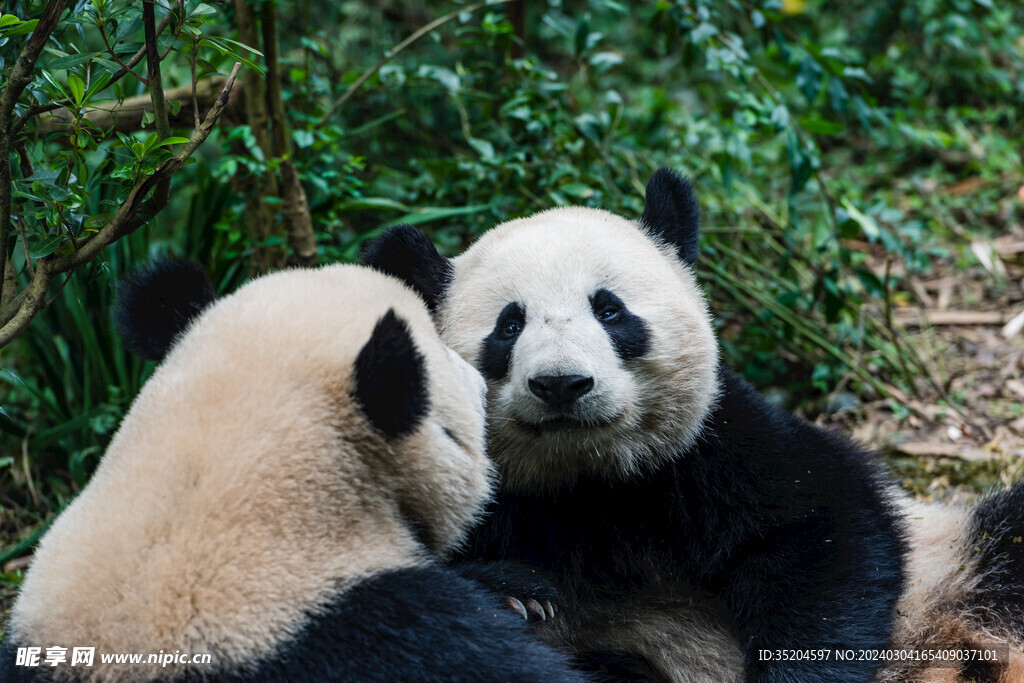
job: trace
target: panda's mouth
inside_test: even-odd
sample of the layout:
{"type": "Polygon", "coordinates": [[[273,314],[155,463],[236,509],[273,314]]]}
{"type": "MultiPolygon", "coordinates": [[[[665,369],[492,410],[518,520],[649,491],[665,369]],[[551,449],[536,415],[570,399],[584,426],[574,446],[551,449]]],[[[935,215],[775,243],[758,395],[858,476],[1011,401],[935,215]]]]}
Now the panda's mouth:
{"type": "Polygon", "coordinates": [[[621,419],[624,415],[617,415],[611,418],[587,419],[569,415],[558,415],[535,422],[528,422],[520,420],[515,420],[518,426],[537,435],[551,433],[590,429],[598,429],[610,426],[621,419]]]}

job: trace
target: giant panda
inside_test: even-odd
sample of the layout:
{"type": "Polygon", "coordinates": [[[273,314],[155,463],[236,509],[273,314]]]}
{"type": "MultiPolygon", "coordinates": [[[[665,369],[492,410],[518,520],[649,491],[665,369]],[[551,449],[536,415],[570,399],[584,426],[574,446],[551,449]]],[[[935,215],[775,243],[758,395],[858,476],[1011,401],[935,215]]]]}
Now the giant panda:
{"type": "Polygon", "coordinates": [[[16,601],[0,658],[0,680],[216,680],[220,681],[583,680],[565,656],[544,646],[529,631],[529,625],[476,582],[435,561],[459,545],[492,491],[492,467],[484,453],[484,380],[440,341],[422,300],[402,283],[364,267],[343,265],[265,275],[216,302],[204,272],[187,262],[168,262],[137,274],[119,293],[118,321],[129,346],[150,358],[164,357],[128,412],[91,481],[44,535],[16,601]],[[65,663],[22,666],[28,647],[65,647],[65,663]],[[74,647],[95,647],[92,666],[71,664],[74,647]],[[142,664],[106,663],[103,655],[141,653],[142,664]],[[212,661],[192,663],[201,654],[212,661]]]}
{"type": "MultiPolygon", "coordinates": [[[[557,582],[565,608],[540,629],[547,639],[571,651],[583,665],[612,679],[633,677],[687,681],[864,681],[917,675],[911,666],[892,666],[871,653],[895,643],[931,643],[922,615],[896,611],[931,602],[923,582],[915,580],[927,552],[918,553],[907,569],[908,532],[919,543],[922,530],[905,528],[902,504],[873,456],[852,442],[773,407],[720,361],[707,306],[694,278],[700,211],[690,185],[674,171],[661,169],[649,180],[643,214],[636,223],[596,208],[558,208],[499,225],[454,259],[440,256],[424,233],[408,226],[396,226],[368,245],[363,261],[406,282],[426,298],[444,341],[483,373],[488,382],[488,450],[501,474],[500,492],[483,523],[473,531],[462,559],[514,559],[550,572],[557,582]],[[836,649],[867,653],[840,662],[836,649]]],[[[980,558],[1005,549],[1005,535],[981,548],[980,558]]],[[[994,501],[990,517],[1011,519],[1006,505],[994,501]]],[[[946,568],[960,561],[961,550],[946,548],[946,568]]],[[[1024,586],[1019,571],[1005,578],[1014,589],[1024,586]]],[[[935,535],[927,548],[934,554],[943,541],[935,535]]],[[[965,593],[949,590],[950,606],[965,593]]],[[[953,535],[961,522],[943,527],[953,535]]]]}

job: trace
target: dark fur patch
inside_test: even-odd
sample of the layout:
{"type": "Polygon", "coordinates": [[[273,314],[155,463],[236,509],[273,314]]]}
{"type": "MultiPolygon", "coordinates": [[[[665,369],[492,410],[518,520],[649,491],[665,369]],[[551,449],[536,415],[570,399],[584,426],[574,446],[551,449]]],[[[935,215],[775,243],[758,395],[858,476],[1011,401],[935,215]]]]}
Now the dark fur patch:
{"type": "Polygon", "coordinates": [[[581,682],[589,679],[572,668],[569,658],[541,643],[524,620],[512,611],[498,607],[501,599],[473,581],[448,568],[433,566],[384,572],[355,585],[334,602],[319,608],[301,634],[249,671],[227,675],[217,680],[281,682],[303,680],[332,681],[528,681],[581,682]]]}
{"type": "Polygon", "coordinates": [[[411,434],[429,409],[427,376],[423,358],[417,349],[406,322],[396,315],[392,308],[377,323],[370,338],[360,351],[355,361],[354,378],[354,397],[373,426],[388,438],[411,434]]]}
{"type": "Polygon", "coordinates": [[[454,273],[451,260],[440,255],[427,235],[414,227],[403,224],[391,228],[379,237],[368,242],[363,249],[362,262],[384,273],[400,279],[422,296],[433,313],[449,287],[454,273]]]}
{"type": "Polygon", "coordinates": [[[619,357],[624,361],[640,357],[646,354],[650,345],[650,331],[644,320],[630,311],[617,295],[603,288],[596,291],[590,298],[592,310],[610,338],[619,357]]]}
{"type": "Polygon", "coordinates": [[[697,260],[700,216],[700,208],[691,186],[687,179],[671,169],[661,168],[653,174],[646,187],[645,205],[641,220],[650,233],[676,247],[679,258],[685,263],[692,266],[697,260]]]}
{"type": "Polygon", "coordinates": [[[1015,633],[1024,633],[1024,481],[1011,488],[989,495],[975,509],[972,520],[970,551],[977,555],[977,570],[981,578],[971,598],[971,603],[985,608],[985,617],[991,620],[986,626],[1009,630],[1015,633]]]}
{"type": "Polygon", "coordinates": [[[516,302],[511,302],[505,306],[497,318],[494,329],[484,340],[478,359],[478,364],[484,376],[492,380],[499,380],[507,374],[511,360],[512,351],[519,336],[525,326],[525,310],[516,302]],[[514,326],[518,326],[518,331],[513,331],[514,326]]]}
{"type": "Polygon", "coordinates": [[[176,339],[185,329],[216,297],[210,277],[201,265],[193,261],[182,259],[170,259],[153,262],[126,276],[118,284],[113,313],[115,325],[127,349],[143,359],[159,361],[166,355],[176,339]]]}
{"type": "Polygon", "coordinates": [[[720,401],[706,420],[700,439],[690,449],[677,451],[661,468],[616,482],[587,474],[556,492],[529,494],[500,491],[482,525],[473,531],[461,556],[465,561],[512,560],[553,573],[559,593],[567,599],[621,599],[621,595],[672,595],[688,585],[719,600],[744,654],[749,680],[839,681],[872,679],[881,663],[870,661],[794,662],[758,661],[758,649],[788,648],[791,642],[815,643],[815,647],[880,647],[891,639],[893,611],[903,584],[906,546],[899,514],[885,497],[887,482],[874,457],[848,440],[771,406],[737,375],[722,367],[719,372],[720,401]]]}

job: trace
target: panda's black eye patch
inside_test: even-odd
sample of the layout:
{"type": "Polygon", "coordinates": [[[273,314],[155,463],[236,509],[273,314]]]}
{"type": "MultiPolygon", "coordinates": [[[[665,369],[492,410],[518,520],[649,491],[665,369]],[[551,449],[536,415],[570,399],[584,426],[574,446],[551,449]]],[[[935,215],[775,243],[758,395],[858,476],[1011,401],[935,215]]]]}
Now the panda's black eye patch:
{"type": "Polygon", "coordinates": [[[602,323],[612,342],[618,356],[624,360],[636,358],[647,354],[650,342],[650,333],[644,320],[630,311],[618,296],[609,290],[601,287],[590,296],[591,308],[597,320],[602,323]]]}
{"type": "Polygon", "coordinates": [[[508,372],[512,350],[525,325],[525,312],[522,306],[516,302],[511,302],[504,307],[497,318],[493,330],[484,340],[478,360],[478,364],[483,375],[489,379],[495,380],[500,379],[508,372]]]}

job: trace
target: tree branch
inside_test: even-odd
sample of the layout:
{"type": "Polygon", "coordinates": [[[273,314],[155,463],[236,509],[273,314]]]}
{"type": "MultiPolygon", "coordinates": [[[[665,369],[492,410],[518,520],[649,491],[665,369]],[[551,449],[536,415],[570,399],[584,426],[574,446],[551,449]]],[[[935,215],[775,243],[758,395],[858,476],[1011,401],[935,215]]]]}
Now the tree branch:
{"type": "MultiPolygon", "coordinates": [[[[166,90],[164,95],[165,102],[180,102],[181,106],[176,116],[168,111],[168,122],[172,128],[196,128],[216,102],[227,79],[223,76],[213,76],[198,81],[195,94],[196,99],[192,101],[192,85],[182,86],[166,90]]],[[[148,93],[128,98],[107,108],[90,108],[85,111],[84,117],[99,129],[129,133],[141,130],[144,113],[152,111],[152,101],[148,93]]],[[[67,109],[59,109],[39,122],[37,129],[45,133],[57,131],[72,132],[74,115],[67,109]]],[[[240,98],[245,97],[243,83],[239,81],[235,83],[231,91],[229,102],[222,115],[227,120],[242,120],[242,103],[240,98]]]]}
{"type": "Polygon", "coordinates": [[[33,73],[38,57],[68,4],[68,0],[50,0],[31,35],[20,52],[9,76],[7,84],[0,96],[0,283],[5,282],[8,263],[8,245],[11,223],[12,199],[13,190],[10,163],[10,154],[12,139],[12,121],[14,108],[22,92],[34,78],[33,73]]]}
{"type": "Polygon", "coordinates": [[[152,103],[156,129],[158,140],[164,140],[170,137],[170,129],[164,95],[160,65],[159,47],[157,42],[159,34],[156,32],[154,0],[143,0],[143,18],[149,90],[152,103]]]}
{"type": "Polygon", "coordinates": [[[261,25],[264,53],[267,66],[267,108],[270,114],[273,154],[280,159],[280,195],[287,238],[292,251],[288,261],[292,264],[307,267],[315,265],[317,257],[316,238],[306,194],[299,179],[295,166],[291,158],[292,149],[282,92],[282,77],[280,64],[276,15],[276,2],[266,0],[261,9],[261,25]]]}
{"type": "Polygon", "coordinates": [[[241,64],[236,63],[215,104],[200,127],[178,151],[175,155],[165,161],[151,174],[138,181],[112,218],[86,242],[73,252],[60,256],[55,253],[37,260],[35,275],[29,287],[17,296],[10,306],[3,311],[3,324],[0,328],[0,348],[17,336],[45,304],[46,291],[52,276],[72,270],[95,258],[105,247],[135,230],[165,207],[168,197],[158,192],[150,200],[145,200],[150,191],[173,176],[211,133],[220,115],[228,104],[230,92],[241,64]]]}

